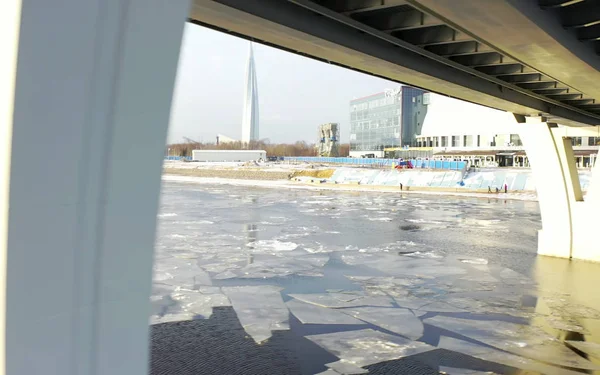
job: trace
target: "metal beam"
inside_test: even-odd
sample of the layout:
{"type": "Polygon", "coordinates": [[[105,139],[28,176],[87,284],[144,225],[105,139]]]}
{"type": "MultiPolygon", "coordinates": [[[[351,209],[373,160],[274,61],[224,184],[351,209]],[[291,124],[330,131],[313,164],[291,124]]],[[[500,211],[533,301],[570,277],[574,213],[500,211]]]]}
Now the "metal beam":
{"type": "Polygon", "coordinates": [[[593,41],[600,40],[600,24],[599,24],[591,26],[580,28],[577,29],[577,36],[579,40],[584,41],[593,41]]]}
{"type": "MultiPolygon", "coordinates": [[[[413,7],[439,18],[452,27],[472,35],[474,39],[491,46],[504,55],[511,57],[555,79],[595,97],[600,97],[600,88],[592,83],[600,79],[600,61],[598,57],[598,50],[594,51],[594,47],[600,48],[600,43],[581,43],[573,36],[573,32],[565,31],[559,19],[559,14],[577,5],[577,4],[545,12],[539,5],[539,1],[505,0],[484,1],[476,0],[449,1],[445,0],[407,0],[413,7]]],[[[598,4],[598,0],[590,0],[586,2],[598,4]]]]}
{"type": "Polygon", "coordinates": [[[495,76],[502,78],[504,76],[511,75],[528,74],[537,73],[534,69],[530,68],[518,63],[513,64],[477,67],[476,69],[480,71],[490,75],[495,76]]]}
{"type": "Polygon", "coordinates": [[[517,83],[538,82],[542,81],[549,82],[556,82],[550,78],[546,77],[539,73],[530,73],[532,74],[517,75],[513,76],[509,76],[499,77],[506,82],[517,83]]]}
{"type": "Polygon", "coordinates": [[[565,7],[579,3],[585,1],[583,0],[541,0],[540,2],[540,6],[545,9],[554,8],[558,8],[565,7]]]}
{"type": "Polygon", "coordinates": [[[321,0],[317,2],[321,5],[337,12],[349,15],[376,10],[389,8],[408,4],[403,0],[342,0],[344,1],[336,0],[321,0]]]}
{"type": "Polygon", "coordinates": [[[521,82],[516,83],[518,86],[528,90],[542,89],[555,88],[559,86],[560,85],[559,83],[555,81],[549,80],[542,81],[536,80],[537,81],[521,82]]]}
{"type": "Polygon", "coordinates": [[[474,55],[475,58],[481,56],[481,58],[475,59],[473,61],[469,61],[463,64],[475,68],[479,67],[494,66],[510,65],[515,64],[520,62],[513,59],[508,58],[496,53],[491,53],[487,55],[478,54],[480,55],[474,55]]]}
{"type": "Polygon", "coordinates": [[[537,89],[532,89],[532,91],[537,93],[541,95],[556,94],[566,93],[570,90],[569,89],[565,87],[557,87],[557,88],[537,89]]]}
{"type": "Polygon", "coordinates": [[[413,29],[394,32],[390,34],[412,44],[424,47],[430,45],[453,43],[462,42],[472,40],[472,38],[445,25],[440,25],[417,29],[413,29]]]}
{"type": "Polygon", "coordinates": [[[475,54],[483,53],[496,52],[490,48],[475,41],[470,41],[441,44],[426,46],[425,49],[438,55],[446,57],[453,56],[457,56],[475,54]]]}
{"type": "Polygon", "coordinates": [[[433,26],[444,25],[441,21],[431,16],[425,14],[412,8],[402,10],[403,7],[396,7],[392,8],[387,8],[383,10],[361,13],[351,16],[356,20],[370,26],[382,31],[389,32],[398,31],[433,26]]]}
{"type": "Polygon", "coordinates": [[[565,100],[578,100],[583,99],[583,95],[580,93],[565,93],[567,94],[558,93],[560,94],[554,93],[545,95],[556,100],[562,101],[565,100]]]}
{"type": "Polygon", "coordinates": [[[600,24],[600,7],[597,1],[583,1],[561,10],[560,14],[563,25],[568,28],[574,28],[589,27],[595,25],[600,24]]]}
{"type": "Polygon", "coordinates": [[[495,52],[489,52],[483,51],[481,52],[468,53],[449,55],[450,59],[461,64],[466,66],[473,67],[480,65],[487,66],[499,66],[494,64],[488,64],[491,62],[500,61],[502,60],[502,56],[495,52]]]}
{"type": "Polygon", "coordinates": [[[590,104],[594,103],[594,99],[588,98],[581,98],[579,99],[570,99],[560,100],[563,102],[576,107],[580,107],[583,104],[590,104]]]}

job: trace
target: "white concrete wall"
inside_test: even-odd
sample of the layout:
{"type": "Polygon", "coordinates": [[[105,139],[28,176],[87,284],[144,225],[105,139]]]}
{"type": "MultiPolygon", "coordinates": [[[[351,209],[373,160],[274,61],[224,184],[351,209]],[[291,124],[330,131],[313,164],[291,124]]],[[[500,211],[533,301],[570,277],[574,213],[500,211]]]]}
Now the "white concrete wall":
{"type": "Polygon", "coordinates": [[[542,219],[542,227],[538,235],[538,253],[541,254],[562,257],[570,257],[572,236],[571,229],[571,215],[570,202],[566,188],[563,171],[563,166],[557,150],[553,133],[548,124],[544,122],[521,124],[520,136],[526,148],[535,182],[542,219]]]}
{"type": "Polygon", "coordinates": [[[420,136],[464,135],[483,134],[487,135],[504,134],[510,133],[515,134],[518,132],[518,127],[506,112],[498,110],[433,93],[432,92],[420,136]]]}
{"type": "Polygon", "coordinates": [[[587,195],[584,199],[573,155],[570,136],[592,135],[597,129],[587,128],[570,129],[557,127],[528,118],[529,123],[521,124],[522,129],[520,133],[527,151],[536,183],[543,227],[539,233],[538,254],[595,261],[600,261],[600,248],[595,233],[597,227],[596,220],[600,211],[600,164],[596,164],[587,195]]]}
{"type": "Polygon", "coordinates": [[[374,154],[375,156],[375,158],[383,158],[385,152],[383,151],[350,151],[349,154],[350,157],[358,158],[362,157],[362,155],[370,154],[374,154]]]}
{"type": "Polygon", "coordinates": [[[1,303],[7,307],[0,319],[7,330],[0,332],[1,352],[7,360],[0,364],[0,374],[147,374],[148,364],[148,321],[154,235],[167,124],[184,22],[188,14],[188,1],[136,0],[111,1],[95,0],[63,0],[58,3],[41,0],[0,2],[0,39],[4,54],[0,66],[0,119],[2,127],[2,172],[5,177],[0,185],[0,259],[5,259],[0,270],[1,303]]]}

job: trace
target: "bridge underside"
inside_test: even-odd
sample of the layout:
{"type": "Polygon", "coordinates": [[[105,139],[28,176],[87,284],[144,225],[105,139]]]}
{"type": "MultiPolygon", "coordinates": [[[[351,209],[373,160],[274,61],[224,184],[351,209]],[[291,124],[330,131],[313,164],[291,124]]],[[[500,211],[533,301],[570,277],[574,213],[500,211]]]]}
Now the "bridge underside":
{"type": "Polygon", "coordinates": [[[600,125],[600,86],[593,84],[600,81],[600,59],[596,53],[597,10],[593,1],[541,1],[541,3],[505,0],[486,2],[476,0],[456,2],[436,0],[254,0],[195,0],[190,14],[190,21],[346,67],[476,103],[524,115],[543,115],[551,121],[573,126],[600,125]],[[565,31],[560,21],[574,27],[565,31]]]}

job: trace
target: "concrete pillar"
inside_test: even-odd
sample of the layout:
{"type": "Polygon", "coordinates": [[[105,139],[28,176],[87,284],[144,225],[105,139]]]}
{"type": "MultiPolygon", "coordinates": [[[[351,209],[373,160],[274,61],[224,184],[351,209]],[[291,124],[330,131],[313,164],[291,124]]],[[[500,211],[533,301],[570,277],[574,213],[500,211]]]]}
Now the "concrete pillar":
{"type": "Polygon", "coordinates": [[[574,258],[595,261],[600,261],[600,245],[597,240],[598,216],[600,213],[600,163],[596,163],[592,170],[592,177],[584,200],[575,202],[572,209],[573,241],[572,257],[574,258]]]}
{"type": "Polygon", "coordinates": [[[527,123],[521,125],[521,136],[523,140],[535,180],[542,219],[542,229],[539,233],[538,246],[538,254],[595,261],[600,261],[600,246],[596,239],[596,219],[600,210],[600,163],[593,167],[592,178],[585,199],[581,188],[571,140],[567,133],[585,134],[596,130],[586,128],[578,129],[559,128],[539,120],[527,118],[527,123]]]}
{"type": "Polygon", "coordinates": [[[570,148],[570,140],[563,141],[562,137],[556,138],[552,130],[555,125],[533,119],[528,119],[528,123],[521,124],[520,136],[525,147],[535,182],[542,219],[542,227],[538,235],[538,254],[569,258],[571,257],[572,239],[571,207],[572,201],[566,185],[572,182],[570,170],[570,165],[574,169],[574,161],[565,156],[570,152],[565,149],[570,148]],[[565,181],[565,176],[570,178],[569,182],[565,181]]]}
{"type": "Polygon", "coordinates": [[[41,0],[11,0],[0,3],[0,44],[4,53],[0,63],[0,174],[0,374],[146,374],[148,363],[148,323],[155,224],[160,185],[160,177],[169,112],[184,22],[188,14],[188,0],[85,0],[63,0],[56,2],[41,0]]]}

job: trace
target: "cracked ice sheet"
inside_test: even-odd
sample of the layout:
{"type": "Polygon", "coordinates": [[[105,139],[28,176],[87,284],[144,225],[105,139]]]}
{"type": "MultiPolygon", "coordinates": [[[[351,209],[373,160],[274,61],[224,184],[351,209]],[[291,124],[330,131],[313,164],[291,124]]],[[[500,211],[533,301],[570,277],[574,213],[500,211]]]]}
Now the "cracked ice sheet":
{"type": "Polygon", "coordinates": [[[423,324],[412,312],[406,309],[398,308],[364,307],[357,307],[355,308],[339,309],[344,313],[390,331],[402,335],[415,341],[423,335],[423,324]]]}
{"type": "Polygon", "coordinates": [[[367,294],[372,296],[377,295],[385,295],[393,297],[399,297],[406,296],[409,291],[408,289],[413,288],[423,282],[423,280],[416,278],[377,277],[362,276],[346,276],[347,278],[356,283],[360,284],[367,294]]]}
{"type": "Polygon", "coordinates": [[[450,375],[496,375],[495,373],[491,372],[484,372],[476,370],[473,370],[461,368],[448,367],[444,366],[440,366],[439,371],[440,369],[440,373],[450,375]]]}
{"type": "Polygon", "coordinates": [[[251,264],[247,265],[237,272],[239,277],[244,278],[263,278],[282,277],[292,275],[319,277],[317,276],[323,276],[322,272],[322,268],[329,260],[329,255],[313,254],[308,254],[304,253],[300,255],[291,257],[286,255],[285,257],[277,256],[269,256],[268,258],[256,260],[251,264]]]}
{"type": "Polygon", "coordinates": [[[391,275],[414,276],[434,278],[463,275],[467,273],[466,269],[448,265],[441,261],[427,258],[415,258],[385,253],[355,253],[351,254],[346,254],[342,255],[342,260],[349,265],[364,265],[390,274],[391,275]]]}
{"type": "Polygon", "coordinates": [[[167,264],[158,264],[154,267],[153,282],[157,282],[170,285],[191,289],[196,285],[212,285],[211,279],[208,273],[199,268],[195,264],[189,263],[185,264],[169,263],[167,264]]]}
{"type": "Polygon", "coordinates": [[[195,291],[180,290],[171,294],[171,298],[179,303],[181,310],[185,313],[191,314],[192,316],[199,315],[206,319],[212,315],[213,307],[226,306],[231,306],[231,303],[225,295],[221,293],[218,287],[205,287],[195,291]]]}
{"type": "Polygon", "coordinates": [[[510,285],[521,285],[532,286],[536,284],[533,280],[509,268],[505,268],[500,272],[498,276],[502,279],[503,282],[510,285]]]}
{"type": "Polygon", "coordinates": [[[547,375],[581,375],[582,373],[548,365],[532,360],[491,348],[482,346],[465,341],[443,336],[441,336],[438,346],[440,348],[468,355],[479,359],[525,370],[538,372],[547,375]]]}
{"type": "Polygon", "coordinates": [[[578,341],[573,341],[567,340],[565,342],[576,349],[600,359],[600,344],[592,342],[578,341]]]}
{"type": "Polygon", "coordinates": [[[440,316],[424,319],[425,323],[465,336],[502,350],[526,357],[562,366],[593,370],[600,369],[600,365],[595,364],[578,356],[561,342],[536,327],[500,321],[492,321],[470,320],[440,316]]]}
{"type": "Polygon", "coordinates": [[[543,302],[547,305],[551,312],[552,316],[566,317],[571,318],[579,318],[600,319],[600,311],[571,301],[566,297],[556,296],[558,297],[542,297],[543,302]]]}
{"type": "Polygon", "coordinates": [[[339,375],[341,374],[331,369],[329,369],[325,371],[317,374],[315,375],[339,375]]]}
{"type": "Polygon", "coordinates": [[[354,318],[343,313],[338,310],[334,310],[317,306],[312,304],[296,301],[298,300],[291,300],[285,303],[295,317],[299,319],[304,324],[366,324],[362,321],[354,318]]]}
{"type": "Polygon", "coordinates": [[[590,334],[581,324],[577,318],[564,317],[558,316],[545,316],[544,318],[546,323],[552,328],[559,330],[567,331],[576,332],[589,335],[590,334]]]}
{"type": "Polygon", "coordinates": [[[305,336],[307,338],[342,360],[358,367],[362,367],[386,361],[399,359],[436,349],[427,344],[379,332],[369,329],[341,332],[326,334],[305,336]]]}
{"type": "Polygon", "coordinates": [[[273,330],[289,330],[289,312],[280,294],[281,288],[274,286],[264,285],[262,286],[253,286],[223,287],[222,289],[225,294],[230,300],[240,322],[248,334],[258,343],[260,343],[271,337],[273,330]]]}
{"type": "Polygon", "coordinates": [[[333,370],[335,374],[356,375],[365,374],[369,372],[368,370],[362,368],[355,365],[344,360],[334,362],[324,365],[333,370]]]}
{"type": "Polygon", "coordinates": [[[449,304],[443,301],[437,300],[435,297],[431,298],[425,298],[410,296],[405,297],[398,297],[394,298],[397,304],[402,307],[417,311],[422,315],[424,315],[419,312],[442,312],[451,313],[466,312],[466,310],[449,304]]]}
{"type": "Polygon", "coordinates": [[[392,299],[388,297],[382,296],[372,297],[359,292],[345,292],[343,293],[325,293],[321,294],[317,293],[313,294],[289,294],[289,296],[301,301],[322,307],[335,308],[341,308],[363,306],[371,306],[392,307],[392,299]]]}
{"type": "Polygon", "coordinates": [[[186,312],[181,312],[177,313],[168,313],[161,316],[156,315],[150,316],[150,323],[151,325],[170,322],[188,321],[193,319],[193,314],[186,312]]]}

